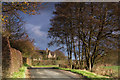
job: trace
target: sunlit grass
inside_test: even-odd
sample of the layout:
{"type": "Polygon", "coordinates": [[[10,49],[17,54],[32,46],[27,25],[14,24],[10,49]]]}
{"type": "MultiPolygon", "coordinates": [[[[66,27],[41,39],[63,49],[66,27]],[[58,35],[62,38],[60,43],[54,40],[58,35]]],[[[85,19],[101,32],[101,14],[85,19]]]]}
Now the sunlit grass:
{"type": "Polygon", "coordinates": [[[29,68],[29,65],[25,64],[19,69],[19,72],[14,72],[12,76],[10,77],[13,78],[26,78],[25,73],[27,69],[28,66],[29,68]]]}
{"type": "Polygon", "coordinates": [[[95,73],[84,70],[73,69],[65,68],[56,67],[56,69],[59,69],[69,71],[80,74],[83,74],[81,75],[88,77],[86,78],[90,78],[94,80],[95,80],[96,77],[97,79],[98,80],[109,80],[106,78],[110,78],[109,77],[95,74],[95,73]]]}
{"type": "Polygon", "coordinates": [[[27,68],[24,66],[20,68],[19,71],[20,72],[17,72],[13,73],[12,78],[25,78],[25,72],[27,68]]]}

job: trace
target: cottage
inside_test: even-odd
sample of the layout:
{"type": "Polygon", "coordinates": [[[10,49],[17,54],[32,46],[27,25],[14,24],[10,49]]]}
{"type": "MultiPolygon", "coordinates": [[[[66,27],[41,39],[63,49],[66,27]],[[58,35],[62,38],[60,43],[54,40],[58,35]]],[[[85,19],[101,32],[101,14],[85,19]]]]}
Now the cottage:
{"type": "Polygon", "coordinates": [[[47,56],[48,59],[52,58],[56,58],[56,54],[53,52],[49,50],[47,49],[49,48],[46,48],[46,52],[47,56]]]}

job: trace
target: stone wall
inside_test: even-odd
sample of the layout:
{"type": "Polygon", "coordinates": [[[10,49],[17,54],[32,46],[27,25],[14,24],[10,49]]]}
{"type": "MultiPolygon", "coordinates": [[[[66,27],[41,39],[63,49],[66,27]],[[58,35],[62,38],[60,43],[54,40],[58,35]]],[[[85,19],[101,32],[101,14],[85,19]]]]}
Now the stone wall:
{"type": "Polygon", "coordinates": [[[15,72],[19,71],[19,69],[22,65],[23,64],[22,61],[23,63],[22,57],[22,53],[19,51],[13,48],[11,48],[10,43],[8,39],[9,38],[2,37],[2,77],[4,78],[8,78],[15,72]]]}

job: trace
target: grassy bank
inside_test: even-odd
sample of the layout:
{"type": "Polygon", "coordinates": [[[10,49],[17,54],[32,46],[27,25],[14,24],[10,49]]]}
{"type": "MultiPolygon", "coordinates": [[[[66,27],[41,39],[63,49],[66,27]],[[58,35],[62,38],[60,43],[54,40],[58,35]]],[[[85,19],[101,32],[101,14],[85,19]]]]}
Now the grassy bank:
{"type": "Polygon", "coordinates": [[[10,77],[13,78],[26,78],[25,73],[27,69],[28,66],[29,68],[29,65],[25,64],[19,69],[19,72],[14,72],[12,76],[10,77]]]}
{"type": "Polygon", "coordinates": [[[120,66],[102,66],[102,68],[107,69],[111,69],[117,72],[118,72],[118,70],[120,67],[120,66]]]}
{"type": "Polygon", "coordinates": [[[110,80],[108,79],[109,77],[95,74],[95,73],[84,70],[73,69],[65,68],[56,67],[56,69],[59,69],[69,71],[80,74],[87,77],[88,78],[90,78],[92,80],[96,80],[97,77],[97,80],[110,80]]]}
{"type": "Polygon", "coordinates": [[[107,76],[118,78],[118,74],[120,66],[101,66],[102,69],[107,70],[112,70],[112,73],[107,76]]]}

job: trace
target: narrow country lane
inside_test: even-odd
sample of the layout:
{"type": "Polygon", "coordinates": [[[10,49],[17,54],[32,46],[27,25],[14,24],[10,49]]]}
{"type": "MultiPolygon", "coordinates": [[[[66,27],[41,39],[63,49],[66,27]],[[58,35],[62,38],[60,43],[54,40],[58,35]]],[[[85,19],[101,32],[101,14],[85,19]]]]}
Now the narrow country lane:
{"type": "MultiPolygon", "coordinates": [[[[81,80],[80,77],[81,79],[80,75],[67,71],[59,70],[60,69],[48,68],[30,68],[32,69],[28,69],[30,70],[30,74],[31,78],[43,78],[41,79],[45,78],[43,79],[48,78],[52,78],[53,79],[54,77],[54,80],[56,79],[57,80],[63,80],[63,78],[66,80],[66,79],[71,80],[81,80]]],[[[85,80],[85,79],[84,78],[84,80],[85,80]]]]}

